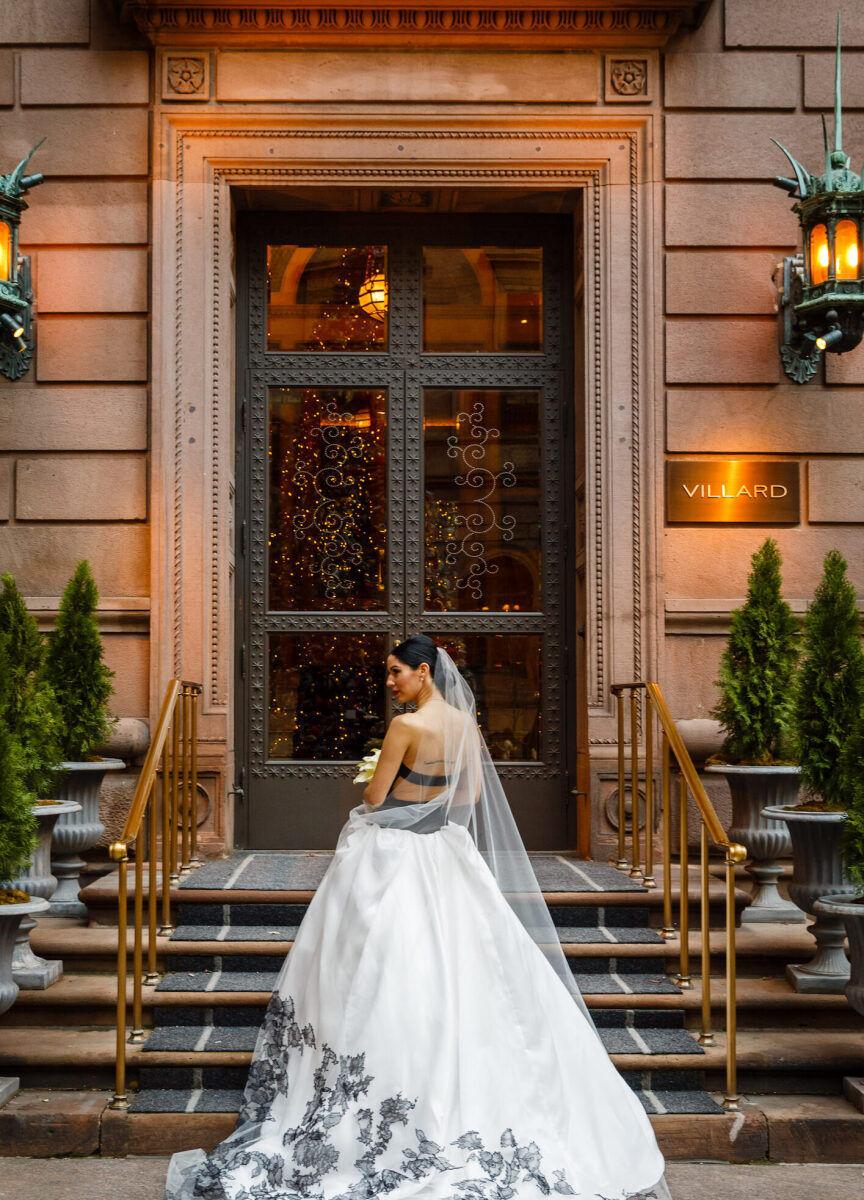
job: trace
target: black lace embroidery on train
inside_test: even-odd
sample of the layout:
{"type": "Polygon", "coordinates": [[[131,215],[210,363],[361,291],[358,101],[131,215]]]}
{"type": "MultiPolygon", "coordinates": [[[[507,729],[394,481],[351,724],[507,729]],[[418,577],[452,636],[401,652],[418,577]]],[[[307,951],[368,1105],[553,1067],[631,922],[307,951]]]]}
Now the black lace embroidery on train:
{"type": "Polygon", "coordinates": [[[297,1023],[293,998],[272,994],[256,1048],[235,1133],[189,1170],[178,1192],[166,1193],[166,1200],[227,1200],[223,1179],[242,1167],[250,1168],[251,1185],[230,1193],[232,1200],[323,1200],[323,1178],[337,1166],[339,1152],[330,1139],[330,1132],[352,1113],[363,1152],[354,1162],[360,1178],[336,1200],[371,1200],[389,1193],[408,1180],[422,1180],[435,1173],[463,1169],[467,1161],[477,1163],[478,1178],[454,1181],[451,1200],[510,1200],[518,1183],[533,1180],[541,1195],[577,1196],[562,1170],[555,1170],[550,1178],[541,1168],[541,1151],[534,1141],[521,1146],[510,1128],[502,1132],[498,1149],[488,1149],[476,1131],[467,1131],[450,1144],[464,1152],[459,1163],[450,1162],[446,1149],[415,1128],[416,1145],[405,1144],[398,1169],[379,1168],[377,1161],[393,1140],[394,1126],[407,1126],[415,1102],[399,1094],[383,1099],[376,1110],[356,1107],[374,1080],[365,1071],[365,1054],[338,1055],[325,1042],[313,1080],[313,1090],[300,1124],[282,1134],[283,1153],[271,1153],[243,1148],[267,1133],[266,1124],[277,1096],[289,1096],[288,1051],[317,1047],[312,1026],[297,1023]]]}

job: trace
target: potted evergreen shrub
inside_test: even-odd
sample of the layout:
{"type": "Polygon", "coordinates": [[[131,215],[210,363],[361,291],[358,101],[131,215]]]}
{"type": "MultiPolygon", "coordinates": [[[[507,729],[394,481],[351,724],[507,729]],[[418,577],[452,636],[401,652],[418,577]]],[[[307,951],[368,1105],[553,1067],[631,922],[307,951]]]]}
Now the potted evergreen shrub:
{"type": "Polygon", "coordinates": [[[55,629],[49,638],[44,672],[57,700],[61,717],[60,742],[63,773],[57,794],[60,799],[80,804],[80,811],[63,814],[55,826],[52,869],[59,882],[51,902],[52,913],[68,916],[86,916],[86,907],[78,899],[78,876],[85,864],[79,855],[97,842],[105,828],[99,819],[99,793],[106,772],[125,768],[122,760],[99,757],[94,750],[106,741],[114,723],[109,711],[113,673],[103,661],[103,649],[96,616],[98,593],[87,561],[82,559],[66,587],[59,608],[55,629]]]}
{"type": "Polygon", "coordinates": [[[836,895],[822,897],[813,905],[818,916],[843,920],[848,939],[851,962],[850,978],[845,988],[847,998],[854,1009],[864,1017],[864,713],[862,713],[853,736],[847,744],[842,757],[842,766],[845,777],[845,798],[846,820],[843,826],[841,853],[846,872],[856,893],[852,896],[836,895]]]}
{"type": "MultiPolygon", "coordinates": [[[[54,798],[60,761],[60,715],[55,696],[44,675],[45,642],[11,575],[4,574],[0,596],[0,631],[7,637],[8,659],[8,683],[5,694],[3,718],[20,751],[21,784],[30,801],[37,826],[36,848],[25,870],[13,881],[13,885],[36,897],[50,899],[58,883],[50,868],[51,841],[55,824],[61,815],[80,810],[80,805],[54,798]]],[[[46,960],[34,954],[30,945],[30,934],[36,923],[32,916],[24,916],[19,925],[13,956],[13,976],[20,988],[46,988],[62,975],[62,962],[46,960]]]]}
{"type": "MultiPolygon", "coordinates": [[[[8,1010],[18,993],[18,986],[12,975],[12,957],[16,934],[22,917],[47,910],[48,902],[44,898],[33,897],[12,883],[27,866],[36,844],[36,824],[30,797],[23,785],[21,773],[21,750],[6,721],[0,719],[0,1014],[8,1010]]],[[[0,632],[0,709],[4,709],[8,692],[10,668],[7,637],[0,632]]]]}
{"type": "Polygon", "coordinates": [[[799,992],[842,992],[850,973],[844,949],[843,920],[815,910],[815,902],[825,895],[851,895],[856,890],[839,854],[846,814],[845,807],[850,794],[848,759],[843,752],[857,728],[864,700],[864,653],[861,642],[862,629],[855,591],[847,577],[847,563],[836,549],[825,556],[823,574],[804,621],[803,660],[795,691],[793,727],[802,781],[809,793],[802,805],[766,807],[764,815],[787,824],[793,844],[794,874],[788,889],[793,900],[805,911],[817,917],[811,928],[818,950],[811,962],[787,966],[787,978],[799,992]]]}
{"type": "Polygon", "coordinates": [[[799,624],[781,594],[781,556],[775,540],[769,537],[752,556],[745,604],[731,614],[730,635],[720,663],[720,701],[711,714],[721,723],[725,737],[721,752],[705,769],[725,775],[732,797],[732,821],[728,833],[731,840],[746,846],[750,858],[746,868],[754,883],[750,905],[742,912],[742,922],[805,922],[805,913],[778,893],[777,881],[783,870],[776,860],[791,854],[791,842],[785,827],[761,815],[766,805],[795,805],[798,796],[799,768],[791,761],[790,730],[794,679],[798,660],[799,624]]]}

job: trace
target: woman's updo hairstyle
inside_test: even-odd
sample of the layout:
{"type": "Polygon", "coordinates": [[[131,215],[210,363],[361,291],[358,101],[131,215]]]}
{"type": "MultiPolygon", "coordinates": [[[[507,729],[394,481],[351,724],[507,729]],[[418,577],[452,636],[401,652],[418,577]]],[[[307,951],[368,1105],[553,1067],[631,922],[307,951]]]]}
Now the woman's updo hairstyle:
{"type": "Polygon", "coordinates": [[[411,636],[393,648],[392,655],[406,666],[415,669],[423,663],[427,663],[434,678],[438,652],[436,644],[429,636],[422,634],[411,636]]]}

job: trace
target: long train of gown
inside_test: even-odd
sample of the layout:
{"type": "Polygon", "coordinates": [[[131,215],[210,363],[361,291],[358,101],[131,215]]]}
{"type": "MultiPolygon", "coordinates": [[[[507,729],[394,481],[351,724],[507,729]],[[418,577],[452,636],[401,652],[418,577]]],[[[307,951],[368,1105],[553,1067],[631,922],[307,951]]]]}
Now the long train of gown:
{"type": "Polygon", "coordinates": [[[533,1200],[551,1193],[591,1200],[618,1200],[639,1195],[669,1199],[663,1176],[664,1163],[646,1115],[554,970],[511,909],[466,828],[452,823],[427,835],[379,825],[354,808],[278,977],[258,1039],[236,1129],[209,1156],[198,1150],[176,1153],[169,1166],[165,1200],[355,1200],[384,1196],[394,1200],[533,1200]]]}

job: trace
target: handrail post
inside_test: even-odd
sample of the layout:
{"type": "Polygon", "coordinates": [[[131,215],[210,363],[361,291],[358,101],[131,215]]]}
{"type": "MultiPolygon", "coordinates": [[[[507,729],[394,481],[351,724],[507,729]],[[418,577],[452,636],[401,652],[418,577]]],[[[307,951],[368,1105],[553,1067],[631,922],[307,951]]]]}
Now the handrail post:
{"type": "Polygon", "coordinates": [[[671,859],[672,855],[670,777],[670,749],[665,727],[662,731],[662,755],[661,759],[662,783],[663,859],[663,925],[661,933],[664,938],[672,938],[677,934],[673,924],[672,913],[671,859]]]}
{"type": "Polygon", "coordinates": [[[179,879],[178,860],[179,789],[179,716],[175,705],[172,719],[171,734],[171,780],[170,801],[171,821],[170,844],[170,879],[172,883],[179,879]]]}
{"type": "Polygon", "coordinates": [[[118,865],[117,977],[115,1090],[110,1107],[127,1110],[129,1101],[126,1093],[128,990],[129,859],[131,846],[134,859],[132,966],[131,991],[132,1025],[127,1042],[139,1043],[145,1039],[142,987],[158,982],[157,934],[173,933],[171,919],[171,882],[178,878],[178,851],[183,872],[191,869],[189,851],[198,852],[192,822],[197,823],[197,699],[202,686],[175,678],[170,681],[161,704],[160,713],[120,838],[110,846],[110,856],[118,865]],[[161,924],[158,928],[160,882],[158,833],[159,827],[157,800],[162,802],[161,893],[161,924]],[[145,917],[144,888],[145,869],[148,891],[145,917]],[[180,794],[182,739],[182,794],[180,794]],[[145,920],[147,941],[145,975],[145,920]],[[158,767],[161,758],[161,786],[158,767]]]}
{"type": "Polygon", "coordinates": [[[624,701],[623,690],[616,693],[617,709],[618,763],[618,860],[615,867],[623,870],[627,870],[626,847],[625,758],[624,735],[624,701]]]}
{"type": "Polygon", "coordinates": [[[187,874],[190,870],[190,799],[189,790],[190,770],[190,703],[189,688],[184,684],[180,697],[181,717],[181,751],[182,771],[181,794],[181,874],[187,874]]]}
{"type": "Polygon", "coordinates": [[[741,1107],[737,1087],[737,1013],[736,990],[736,925],[735,896],[735,866],[746,859],[746,847],[734,844],[727,847],[726,864],[726,1092],[721,1106],[727,1111],[738,1112],[741,1107]]]}
{"type": "Polygon", "coordinates": [[[680,911],[679,920],[680,942],[680,959],[679,972],[675,982],[684,990],[693,987],[689,971],[689,880],[688,857],[688,791],[687,782],[683,773],[679,776],[680,822],[680,911]]]}
{"type": "Polygon", "coordinates": [[[651,888],[656,887],[653,870],[654,801],[653,774],[653,704],[650,696],[646,692],[645,699],[645,787],[646,809],[645,860],[644,886],[651,888]]]}
{"type": "Polygon", "coordinates": [[[698,1041],[703,1046],[714,1046],[715,1040],[711,1025],[711,965],[709,905],[708,832],[704,821],[700,821],[700,851],[701,897],[700,927],[702,944],[701,951],[701,1029],[698,1041]]]}
{"type": "MultiPolygon", "coordinates": [[[[648,822],[644,880],[648,884],[652,871],[653,744],[653,719],[655,713],[660,730],[662,809],[663,877],[662,936],[674,937],[671,866],[673,842],[671,828],[673,803],[677,803],[680,817],[679,971],[675,982],[684,989],[693,986],[690,974],[689,920],[689,799],[691,794],[700,819],[700,915],[702,988],[701,1005],[701,1030],[699,1040],[703,1045],[715,1044],[712,1023],[709,840],[725,849],[726,1089],[722,1106],[728,1111],[741,1110],[737,1087],[736,929],[734,867],[747,859],[747,848],[729,841],[659,686],[651,681],[614,683],[611,689],[617,700],[619,739],[618,745],[619,813],[624,791],[624,771],[623,692],[630,692],[634,811],[634,858],[631,875],[639,873],[638,786],[638,719],[637,690],[645,690],[647,708],[645,720],[646,816],[648,822]],[[671,772],[673,754],[679,773],[678,802],[672,799],[671,772]]],[[[623,818],[619,822],[619,848],[623,823],[623,818]]]]}
{"type": "Polygon", "coordinates": [[[142,990],[143,964],[143,870],[142,839],[140,832],[134,843],[134,914],[133,945],[133,1005],[132,1028],[129,1038],[130,1043],[144,1042],[142,990]]]}
{"type": "Polygon", "coordinates": [[[173,925],[171,920],[170,899],[171,843],[171,794],[169,774],[169,762],[168,741],[166,737],[162,752],[161,785],[162,817],[162,912],[160,934],[167,935],[173,932],[173,925]]]}
{"type": "Polygon", "coordinates": [[[116,1030],[115,1091],[110,1104],[111,1109],[128,1109],[128,1100],[126,1092],[126,1014],[127,926],[127,861],[128,853],[126,845],[121,842],[112,844],[110,848],[110,857],[118,862],[118,922],[117,967],[116,1030]]]}
{"type": "Polygon", "coordinates": [[[193,863],[198,864],[202,862],[198,855],[197,835],[198,831],[198,701],[200,693],[200,689],[197,685],[193,685],[191,696],[191,851],[193,863]]]}
{"type": "Polygon", "coordinates": [[[631,877],[639,878],[642,874],[640,866],[639,801],[638,776],[639,772],[638,751],[638,695],[636,689],[632,687],[630,693],[630,725],[631,747],[631,834],[633,859],[631,869],[629,873],[631,877]]]}
{"type": "Polygon", "coordinates": [[[150,789],[148,801],[148,835],[147,839],[148,859],[148,933],[147,956],[147,972],[144,979],[145,984],[154,985],[158,982],[157,959],[157,942],[158,890],[157,869],[158,863],[156,791],[155,780],[150,789]]]}

